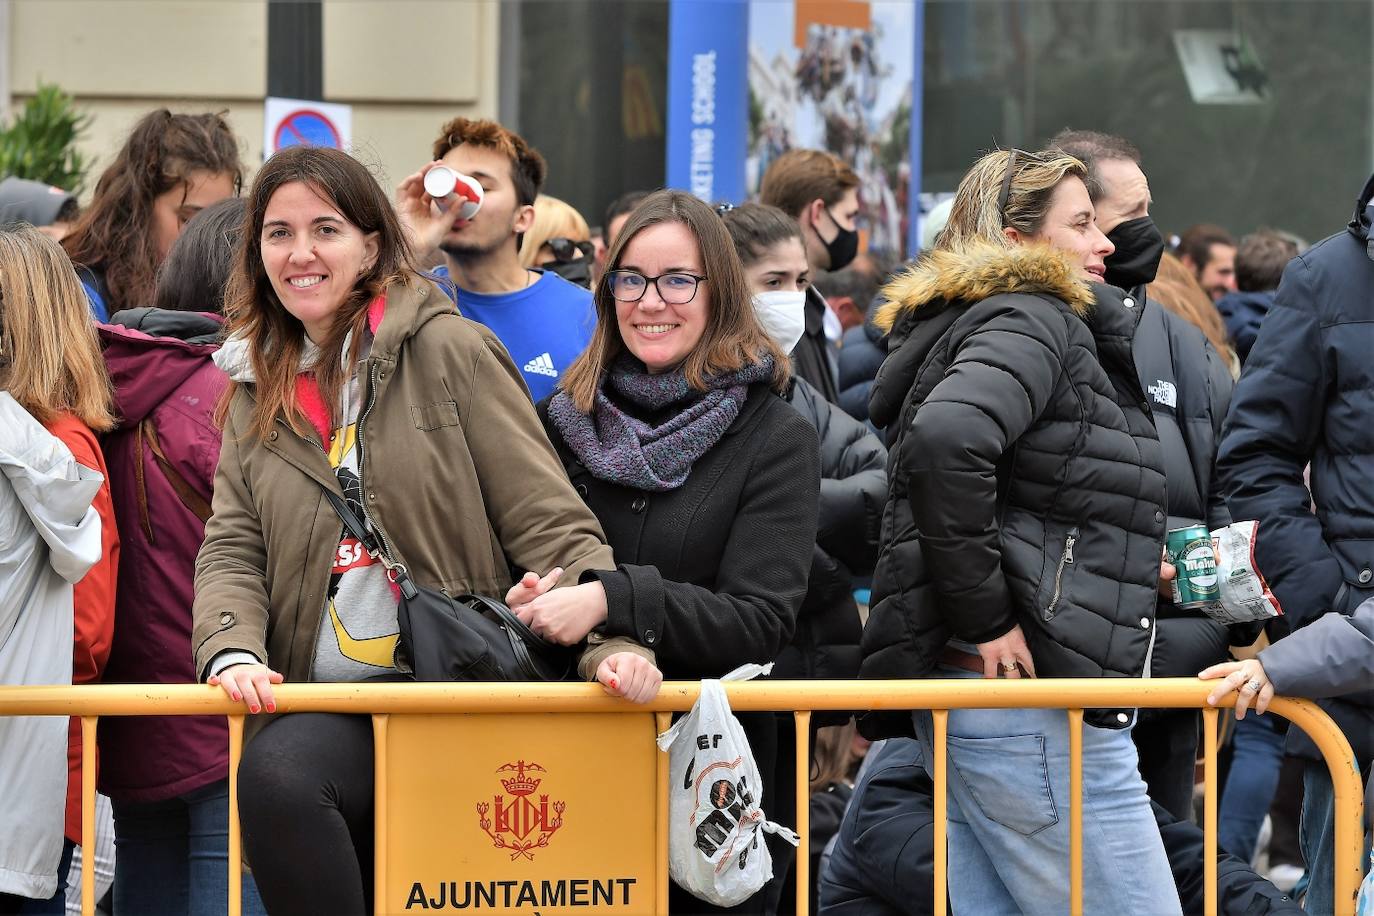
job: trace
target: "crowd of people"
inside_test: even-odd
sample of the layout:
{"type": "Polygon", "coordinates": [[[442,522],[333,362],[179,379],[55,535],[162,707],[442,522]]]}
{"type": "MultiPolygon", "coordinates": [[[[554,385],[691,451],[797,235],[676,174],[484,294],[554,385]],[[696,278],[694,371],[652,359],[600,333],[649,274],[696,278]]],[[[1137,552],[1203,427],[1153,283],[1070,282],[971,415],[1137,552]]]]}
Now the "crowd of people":
{"type": "MultiPolygon", "coordinates": [[[[72,196],[14,178],[0,183],[0,605],[0,684],[211,683],[250,714],[239,778],[247,913],[364,913],[373,910],[373,731],[366,715],[276,712],[278,684],[412,679],[398,611],[416,587],[501,600],[538,638],[573,650],[577,676],[633,703],[653,700],[663,681],[718,677],[743,664],[773,662],[778,678],[1209,678],[1215,703],[1235,692],[1218,867],[1223,914],[1333,913],[1333,784],[1313,745],[1265,712],[1275,693],[1322,698],[1367,772],[1374,754],[1373,373],[1359,356],[1374,286],[1372,179],[1349,227],[1317,245],[1265,228],[1236,241],[1219,226],[1196,226],[1171,244],[1150,217],[1150,180],[1128,139],[1066,129],[1039,150],[994,150],[973,161],[929,247],[901,266],[862,250],[858,174],[834,153],[792,149],[771,160],[756,202],[713,205],[680,190],[627,190],[595,224],[546,191],[547,163],[521,136],[493,121],[458,118],[440,127],[427,161],[390,194],[347,152],[299,145],[275,154],[246,182],[237,139],[221,117],[157,111],[141,119],[81,210],[72,196]],[[1256,561],[1285,612],[1269,624],[1226,624],[1174,602],[1166,532],[1257,519],[1256,561]],[[475,216],[430,196],[424,178],[440,166],[474,177],[483,193],[475,216]],[[1288,823],[1301,883],[1257,867],[1257,846],[1277,851],[1288,823]]],[[[0,718],[0,913],[62,913],[74,857],[91,854],[114,875],[107,913],[222,914],[228,893],[228,740],[222,717],[102,718],[97,786],[110,803],[113,849],[80,850],[80,723],[48,718],[0,718]]],[[[950,905],[957,914],[1063,913],[1068,907],[1070,731],[1062,710],[958,709],[948,716],[950,905]]],[[[918,711],[817,715],[812,790],[812,908],[840,915],[933,911],[933,717],[918,711]]],[[[1199,913],[1205,872],[1195,812],[1198,711],[1089,709],[1082,735],[1086,912],[1199,913]]],[[[795,819],[792,716],[739,715],[763,779],[762,806],[773,821],[795,819]]],[[[733,913],[793,913],[794,849],[769,834],[775,876],[733,913]]],[[[672,887],[673,913],[726,912],[672,887]]]]}

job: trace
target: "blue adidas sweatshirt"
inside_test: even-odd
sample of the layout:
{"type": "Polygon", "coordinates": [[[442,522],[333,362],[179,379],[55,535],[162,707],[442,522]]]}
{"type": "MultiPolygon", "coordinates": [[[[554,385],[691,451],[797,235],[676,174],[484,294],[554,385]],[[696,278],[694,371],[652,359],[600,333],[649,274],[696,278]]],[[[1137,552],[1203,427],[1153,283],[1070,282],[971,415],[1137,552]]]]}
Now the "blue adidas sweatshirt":
{"type": "Polygon", "coordinates": [[[588,345],[595,327],[596,319],[591,292],[549,271],[540,271],[538,280],[525,289],[499,294],[483,294],[457,288],[444,265],[433,269],[432,274],[457,305],[460,314],[486,326],[499,338],[522,373],[535,403],[552,394],[565,369],[588,345]]]}

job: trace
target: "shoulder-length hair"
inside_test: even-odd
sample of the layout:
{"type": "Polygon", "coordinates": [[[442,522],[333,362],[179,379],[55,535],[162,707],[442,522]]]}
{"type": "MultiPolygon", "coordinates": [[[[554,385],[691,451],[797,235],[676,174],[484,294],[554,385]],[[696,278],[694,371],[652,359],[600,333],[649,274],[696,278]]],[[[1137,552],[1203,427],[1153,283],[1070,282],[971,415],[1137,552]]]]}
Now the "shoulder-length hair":
{"type": "Polygon", "coordinates": [[[1042,228],[1055,189],[1069,175],[1087,181],[1087,171],[1082,162],[1057,148],[1036,152],[995,150],[979,158],[961,180],[955,194],[947,223],[936,239],[935,249],[957,251],[971,244],[982,242],[1006,248],[1014,247],[1003,231],[1008,226],[1025,235],[1034,235],[1042,228]]]}
{"type": "Polygon", "coordinates": [[[92,201],[62,244],[74,263],[103,271],[109,295],[108,313],[151,304],[160,257],[152,222],[152,207],[156,198],[179,185],[186,189],[194,172],[231,175],[236,195],[243,179],[237,139],[220,113],[176,114],[161,108],[142,117],[97,184],[92,201]]]}
{"type": "MultiPolygon", "coordinates": [[[[342,150],[295,145],[273,155],[259,172],[250,190],[236,263],[225,293],[226,334],[246,340],[255,388],[254,412],[248,435],[259,440],[268,435],[279,416],[301,435],[311,426],[296,400],[296,381],[305,347],[304,325],[284,308],[267,275],[262,256],[262,233],[267,208],[275,192],[287,184],[303,182],[365,234],[378,234],[378,253],[374,262],[357,280],[352,291],[336,313],[312,371],[333,422],[337,424],[340,394],[363,338],[368,305],[394,283],[420,281],[404,231],[388,199],[366,167],[342,150]],[[342,365],[344,343],[350,332],[355,332],[348,366],[342,365]]],[[[231,383],[221,405],[220,420],[238,385],[231,383]]]]}
{"type": "Polygon", "coordinates": [[[773,360],[772,386],[781,393],[786,389],[792,371],[789,359],[759,325],[744,271],[728,231],[711,207],[685,191],[660,190],[647,197],[631,214],[622,230],[617,234],[607,258],[607,268],[599,278],[593,295],[598,322],[588,347],[565,372],[561,385],[580,412],[591,413],[604,374],[626,347],[620,335],[615,300],[611,293],[609,273],[619,268],[626,247],[645,228],[674,221],[688,227],[699,247],[711,303],[703,336],[680,368],[692,388],[706,392],[709,378],[736,371],[769,358],[773,360]]]}
{"type": "Polygon", "coordinates": [[[49,423],[62,413],[72,413],[95,432],[104,432],[115,426],[110,383],[102,357],[88,300],[69,259],[56,242],[28,225],[0,232],[0,386],[41,423],[49,423]]]}

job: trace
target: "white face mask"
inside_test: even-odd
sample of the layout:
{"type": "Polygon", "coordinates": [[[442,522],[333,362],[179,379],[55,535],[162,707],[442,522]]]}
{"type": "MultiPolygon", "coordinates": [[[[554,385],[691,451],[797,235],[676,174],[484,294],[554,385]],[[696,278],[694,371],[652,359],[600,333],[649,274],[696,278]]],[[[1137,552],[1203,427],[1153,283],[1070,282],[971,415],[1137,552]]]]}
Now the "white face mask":
{"type": "Polygon", "coordinates": [[[754,294],[753,300],[757,316],[763,328],[785,353],[790,354],[805,332],[805,291],[773,290],[754,294]]]}

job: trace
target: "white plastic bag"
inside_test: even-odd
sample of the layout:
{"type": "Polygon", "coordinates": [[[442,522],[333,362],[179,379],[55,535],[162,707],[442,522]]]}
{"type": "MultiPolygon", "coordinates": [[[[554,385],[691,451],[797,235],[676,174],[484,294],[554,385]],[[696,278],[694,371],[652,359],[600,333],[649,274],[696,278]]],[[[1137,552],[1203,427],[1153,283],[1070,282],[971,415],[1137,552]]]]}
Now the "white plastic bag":
{"type": "Polygon", "coordinates": [[[758,892],[773,875],[771,857],[761,833],[777,833],[795,846],[800,842],[795,833],[767,820],[758,803],[763,789],[758,769],[740,723],[731,711],[721,680],[746,680],[771,671],[772,665],[744,665],[718,680],[702,680],[700,697],[690,712],[657,738],[660,749],[669,752],[670,803],[669,842],[671,879],[698,898],[723,907],[738,904],[758,892]]]}

